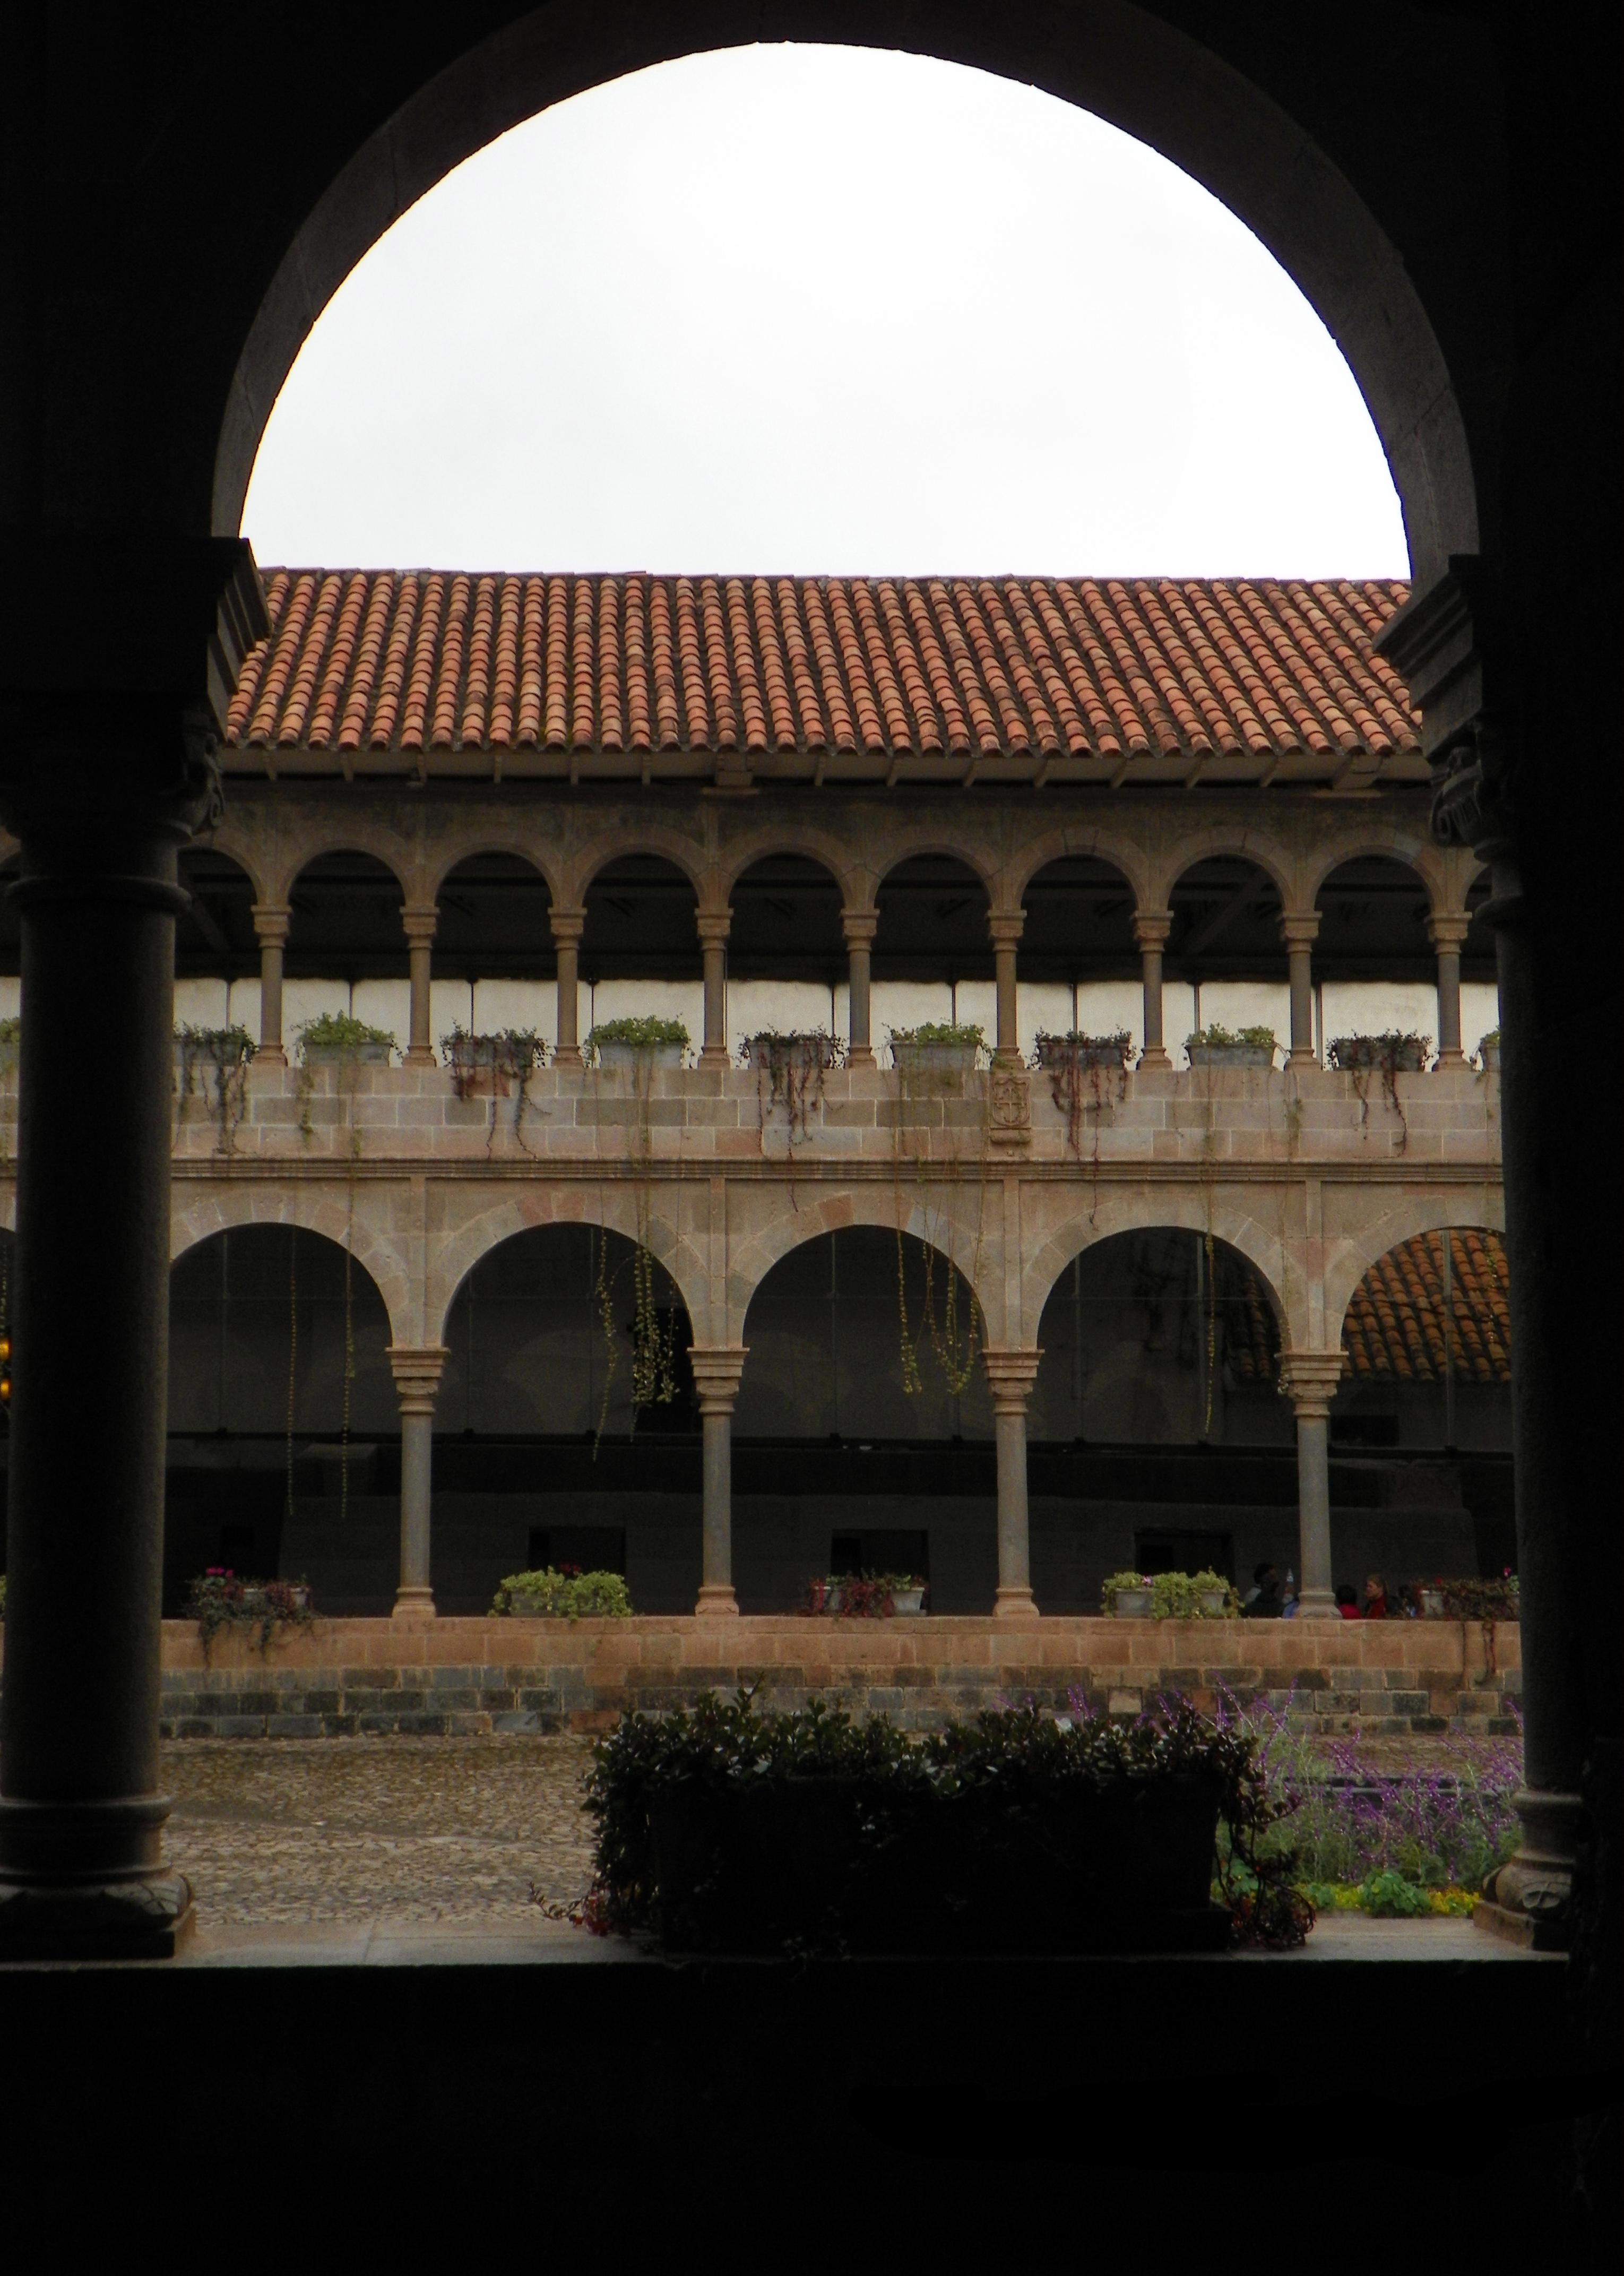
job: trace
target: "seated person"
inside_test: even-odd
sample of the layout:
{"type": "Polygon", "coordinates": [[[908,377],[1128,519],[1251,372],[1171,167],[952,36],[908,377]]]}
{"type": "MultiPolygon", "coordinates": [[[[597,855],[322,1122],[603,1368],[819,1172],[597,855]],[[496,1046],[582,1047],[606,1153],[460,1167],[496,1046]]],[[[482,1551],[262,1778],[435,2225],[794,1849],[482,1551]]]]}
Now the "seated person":
{"type": "Polygon", "coordinates": [[[1279,1617],[1282,1611],[1279,1576],[1272,1564],[1265,1560],[1254,1568],[1254,1586],[1248,1593],[1242,1606],[1244,1616],[1255,1618],[1279,1617]]]}
{"type": "Polygon", "coordinates": [[[1340,1618],[1346,1620],[1358,1620],[1362,1616],[1355,1588],[1351,1584],[1342,1583],[1335,1588],[1335,1600],[1337,1611],[1340,1618]]]}

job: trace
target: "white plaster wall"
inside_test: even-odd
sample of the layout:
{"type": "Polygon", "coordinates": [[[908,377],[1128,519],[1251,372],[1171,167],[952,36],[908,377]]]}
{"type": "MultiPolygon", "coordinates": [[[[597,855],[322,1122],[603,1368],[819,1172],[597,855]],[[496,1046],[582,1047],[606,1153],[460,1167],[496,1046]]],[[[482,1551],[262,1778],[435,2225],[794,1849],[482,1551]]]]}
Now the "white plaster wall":
{"type": "Polygon", "coordinates": [[[285,981],[283,1000],[283,1028],[285,1047],[291,1057],[296,1051],[300,1027],[304,1023],[324,1014],[348,1015],[352,1010],[350,984],[340,980],[291,979],[285,981]]]}
{"type": "Polygon", "coordinates": [[[953,991],[949,982],[875,982],[871,988],[870,1015],[872,1044],[880,1065],[891,1066],[888,1028],[911,1028],[925,1023],[952,1024],[953,1018],[953,991]]]}
{"type": "Polygon", "coordinates": [[[981,1026],[989,1051],[997,1044],[997,985],[992,980],[959,982],[952,990],[953,1008],[951,1017],[955,1024],[981,1026]]]}
{"type": "Polygon", "coordinates": [[[479,979],[473,985],[473,1032],[492,1036],[506,1030],[534,1031],[556,1046],[558,996],[556,981],[479,979]]]}
{"type": "Polygon", "coordinates": [[[260,979],[255,976],[233,981],[231,985],[228,1011],[229,1022],[242,1027],[256,1044],[262,1038],[262,987],[260,979]]]}
{"type": "Polygon", "coordinates": [[[177,1028],[188,1025],[213,1028],[223,1028],[229,1023],[229,987],[225,980],[208,978],[177,979],[174,987],[174,1023],[177,1028]]]}
{"type": "Polygon", "coordinates": [[[1130,1035],[1136,1051],[1143,1046],[1143,991],[1142,983],[1129,981],[1079,982],[1072,991],[1075,1011],[1071,1023],[1078,1032],[1102,1037],[1126,1028],[1130,1035]]]}
{"type": "Polygon", "coordinates": [[[437,1056],[442,1038],[450,1035],[455,1026],[467,1032],[474,1032],[474,989],[468,982],[459,980],[430,978],[430,1043],[437,1056]]]}
{"type": "Polygon", "coordinates": [[[353,1017],[391,1034],[403,1054],[410,1037],[410,986],[406,979],[370,979],[355,982],[350,994],[353,1017]]]}
{"type": "Polygon", "coordinates": [[[1412,1032],[1432,1037],[1435,1046],[1438,1034],[1438,1005],[1435,987],[1424,982],[1325,982],[1319,986],[1320,1050],[1322,1058],[1330,1043],[1340,1036],[1412,1032]]]}
{"type": "Polygon", "coordinates": [[[1074,1018],[1074,990],[1065,983],[1021,983],[1018,985],[1017,1013],[1018,1040],[1023,1058],[1031,1059],[1038,1033],[1062,1034],[1071,1031],[1074,1018]]]}
{"type": "Polygon", "coordinates": [[[591,1027],[617,1019],[654,1017],[680,1020],[687,1028],[692,1050],[696,1052],[703,1041],[703,990],[702,982],[655,980],[620,979],[598,982],[590,990],[590,1017],[581,1028],[582,1043],[591,1027]]]}
{"type": "Polygon", "coordinates": [[[835,1027],[833,992],[829,987],[808,982],[743,980],[728,982],[726,1034],[731,1051],[738,1058],[744,1037],[770,1028],[781,1033],[822,1031],[843,1035],[846,1029],[835,1027]]]}
{"type": "MultiPolygon", "coordinates": [[[[1197,997],[1196,1015],[1190,1026],[1224,1026],[1233,1032],[1245,1026],[1271,1026],[1282,1050],[1290,1046],[1290,991],[1287,983],[1235,981],[1204,982],[1193,993],[1197,997]]],[[[1175,1064],[1188,1065],[1188,1051],[1175,1059],[1175,1064]]]]}
{"type": "Polygon", "coordinates": [[[1462,982],[1461,990],[1461,1049],[1469,1055],[1476,1051],[1484,1035],[1498,1028],[1501,1020],[1498,983],[1462,982]]]}

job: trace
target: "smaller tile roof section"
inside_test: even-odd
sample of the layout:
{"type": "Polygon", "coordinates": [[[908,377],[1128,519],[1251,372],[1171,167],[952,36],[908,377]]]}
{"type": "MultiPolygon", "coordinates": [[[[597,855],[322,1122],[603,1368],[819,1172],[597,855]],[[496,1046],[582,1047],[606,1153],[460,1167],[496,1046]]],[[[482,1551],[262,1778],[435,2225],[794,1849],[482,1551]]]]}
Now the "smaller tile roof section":
{"type": "Polygon", "coordinates": [[[1373,642],[1408,591],[1394,582],[1022,578],[824,578],[491,575],[317,570],[271,571],[266,580],[272,632],[247,658],[229,717],[225,766],[238,774],[447,774],[608,779],[1047,780],[1107,783],[1424,780],[1426,772],[1409,694],[1373,642]]]}
{"type": "Polygon", "coordinates": [[[1501,1238],[1491,1231],[1458,1230],[1447,1235],[1452,1304],[1445,1301],[1445,1234],[1433,1233],[1415,1237],[1388,1252],[1368,1271],[1352,1299],[1344,1324],[1343,1344],[1355,1377],[1442,1382],[1447,1363],[1457,1380],[1505,1384],[1510,1381],[1510,1331],[1506,1260],[1501,1238]]]}

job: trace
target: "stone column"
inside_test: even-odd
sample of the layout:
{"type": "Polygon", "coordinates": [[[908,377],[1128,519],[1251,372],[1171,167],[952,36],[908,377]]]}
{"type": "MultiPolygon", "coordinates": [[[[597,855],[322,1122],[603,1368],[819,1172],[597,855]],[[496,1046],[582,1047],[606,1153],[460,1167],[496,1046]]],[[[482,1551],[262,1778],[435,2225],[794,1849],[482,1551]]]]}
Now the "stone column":
{"type": "Polygon", "coordinates": [[[165,1474],[175,916],[188,902],[178,882],[178,848],[220,812],[213,732],[183,721],[178,702],[138,690],[82,698],[116,721],[109,764],[75,752],[80,699],[9,717],[0,756],[0,813],[19,839],[20,968],[28,1015],[21,1036],[8,1522],[8,1598],[0,1760],[0,1958],[167,1956],[193,1916],[189,1884],[165,1868],[161,1832],[171,1805],[158,1789],[161,1607],[165,1474]],[[95,1112],[87,1112],[83,1036],[90,1005],[115,1045],[98,1060],[95,1112]]]}
{"type": "Polygon", "coordinates": [[[401,1468],[399,1581],[392,1617],[397,1620],[435,1617],[436,1611],[430,1579],[433,1420],[437,1392],[448,1352],[444,1346],[391,1347],[388,1352],[401,1414],[401,1468]]]}
{"type": "Polygon", "coordinates": [[[405,907],[401,917],[408,945],[410,982],[409,1036],[405,1064],[417,1066],[434,1066],[435,1057],[431,1030],[431,951],[437,927],[437,907],[405,907]]]}
{"type": "Polygon", "coordinates": [[[703,1008],[704,1033],[699,1064],[726,1067],[730,1063],[726,1033],[726,945],[731,928],[731,908],[717,912],[700,912],[696,922],[703,957],[703,1008]]]}
{"type": "Polygon", "coordinates": [[[989,913],[988,929],[994,951],[997,1011],[997,1057],[1006,1065],[1020,1065],[1018,1018],[1017,948],[1024,929],[1024,911],[989,913]]]}
{"type": "Polygon", "coordinates": [[[1290,1028],[1289,1065],[1298,1068],[1314,1063],[1312,952],[1321,922],[1317,911],[1284,914],[1279,920],[1281,937],[1288,956],[1290,998],[1290,1028]]]}
{"type": "Polygon", "coordinates": [[[993,1403],[997,1462],[998,1580],[993,1615],[999,1618],[1036,1618],[1038,1612],[1030,1584],[1026,1423],[1028,1407],[1042,1354],[1037,1349],[987,1349],[983,1354],[993,1403]]]}
{"type": "Polygon", "coordinates": [[[287,1063],[283,1036],[283,990],[285,952],[292,913],[286,906],[254,903],[253,909],[253,920],[261,951],[261,1001],[259,1048],[256,1056],[261,1064],[281,1065],[287,1063]]]}
{"type": "Polygon", "coordinates": [[[1427,927],[1429,938],[1437,957],[1438,1036],[1438,1068],[1444,1069],[1460,1068],[1466,1064],[1461,1044],[1460,987],[1461,950],[1470,922],[1465,913],[1430,915],[1427,927]]]}
{"type": "Polygon", "coordinates": [[[1143,997],[1143,1047],[1138,1066],[1165,1068],[1172,1063],[1165,1044],[1163,1018],[1163,970],[1165,949],[1173,919],[1169,909],[1146,909],[1136,912],[1133,921],[1135,940],[1141,952],[1143,997]]]}
{"type": "Polygon", "coordinates": [[[1328,1421],[1330,1406],[1345,1367],[1340,1349],[1332,1352],[1306,1351],[1281,1353],[1281,1386],[1294,1405],[1296,1421],[1299,1488],[1300,1567],[1299,1597],[1300,1618],[1338,1618],[1333,1590],[1328,1460],[1328,1421]]]}
{"type": "Polygon", "coordinates": [[[550,923],[557,956],[557,1042],[555,1056],[557,1062],[579,1066],[581,1058],[578,1026],[579,951],[585,922],[585,910],[554,907],[550,911],[550,923]]]}
{"type": "Polygon", "coordinates": [[[877,928],[877,911],[845,909],[842,913],[842,925],[848,954],[849,1034],[848,1064],[871,1066],[874,1063],[870,1026],[870,984],[872,945],[877,928]]]}
{"type": "Polygon", "coordinates": [[[694,1612],[700,1617],[738,1616],[739,1609],[732,1582],[731,1535],[731,1426],[747,1351],[743,1346],[692,1347],[690,1357],[701,1410],[702,1441],[702,1580],[694,1612]]]}

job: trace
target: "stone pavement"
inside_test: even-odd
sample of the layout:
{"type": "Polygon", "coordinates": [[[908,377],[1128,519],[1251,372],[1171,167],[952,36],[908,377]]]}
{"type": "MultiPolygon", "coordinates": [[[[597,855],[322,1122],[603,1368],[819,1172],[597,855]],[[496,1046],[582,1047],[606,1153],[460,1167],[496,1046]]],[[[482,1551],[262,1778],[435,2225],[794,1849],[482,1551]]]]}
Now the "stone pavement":
{"type": "Polygon", "coordinates": [[[589,1762],[590,1743],[579,1738],[518,1736],[239,1742],[200,1741],[165,1745],[162,1775],[176,1805],[167,1830],[171,1859],[193,1882],[202,1919],[216,1926],[309,1923],[539,1922],[530,1885],[548,1898],[566,1899],[583,1893],[590,1878],[590,1825],[580,1809],[581,1781],[589,1762]]]}

